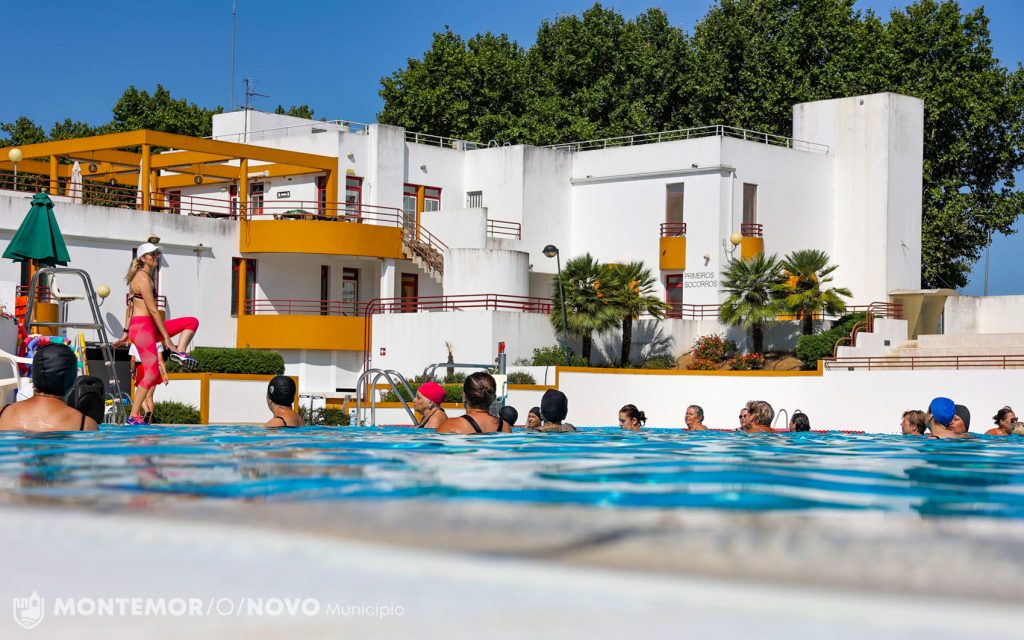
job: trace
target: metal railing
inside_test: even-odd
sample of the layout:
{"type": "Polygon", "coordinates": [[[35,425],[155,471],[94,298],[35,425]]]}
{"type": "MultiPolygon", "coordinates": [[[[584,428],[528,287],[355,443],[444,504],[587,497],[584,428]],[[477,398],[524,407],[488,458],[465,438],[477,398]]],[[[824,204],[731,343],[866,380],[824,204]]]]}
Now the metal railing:
{"type": "Polygon", "coordinates": [[[366,316],[367,302],[331,300],[268,299],[267,299],[245,300],[245,315],[312,315],[335,316],[366,316]]]}
{"type": "Polygon", "coordinates": [[[474,295],[408,297],[383,298],[375,300],[367,305],[367,314],[404,313],[431,311],[493,310],[516,311],[530,313],[542,313],[547,314],[551,313],[552,300],[548,298],[517,296],[498,294],[478,294],[474,295]]]}
{"type": "Polygon", "coordinates": [[[454,149],[463,151],[476,149],[485,147],[485,145],[477,142],[442,136],[406,131],[405,134],[405,141],[411,143],[429,145],[444,148],[454,149]]]}
{"type": "Polygon", "coordinates": [[[666,313],[666,318],[679,319],[717,319],[721,305],[717,304],[689,304],[683,303],[675,304],[669,303],[669,307],[666,313]]]}
{"type": "Polygon", "coordinates": [[[346,133],[366,134],[370,124],[344,120],[324,121],[312,121],[302,124],[251,130],[215,136],[206,136],[205,138],[215,140],[242,143],[249,141],[294,135],[303,135],[328,132],[332,131],[346,133]]]}
{"type": "Polygon", "coordinates": [[[685,237],[687,228],[686,223],[667,223],[660,223],[660,237],[685,237]]]}
{"type": "Polygon", "coordinates": [[[521,223],[516,222],[487,219],[487,232],[488,236],[498,237],[501,236],[510,238],[520,240],[522,236],[522,227],[521,223]]]}
{"type": "Polygon", "coordinates": [[[740,226],[742,237],[759,238],[763,238],[763,225],[759,223],[742,223],[740,226]]]}
{"type": "Polygon", "coordinates": [[[701,127],[614,137],[550,145],[547,148],[571,152],[576,152],[613,147],[631,146],[708,137],[728,137],[825,155],[829,154],[829,145],[806,141],[764,132],[760,132],[724,125],[710,125],[701,127]]]}
{"type": "Polygon", "coordinates": [[[829,370],[854,370],[858,369],[875,370],[902,370],[947,369],[963,370],[970,369],[995,369],[1024,368],[1024,354],[1008,354],[1004,355],[960,355],[938,356],[904,356],[898,355],[888,356],[832,358],[823,360],[824,367],[829,370]]]}
{"type": "Polygon", "coordinates": [[[837,340],[834,346],[832,360],[836,359],[840,346],[856,346],[856,337],[863,331],[871,333],[874,329],[874,322],[876,318],[902,319],[902,304],[898,303],[878,302],[872,302],[866,308],[856,307],[847,307],[847,313],[865,312],[865,319],[853,325],[850,335],[841,337],[837,340]]]}

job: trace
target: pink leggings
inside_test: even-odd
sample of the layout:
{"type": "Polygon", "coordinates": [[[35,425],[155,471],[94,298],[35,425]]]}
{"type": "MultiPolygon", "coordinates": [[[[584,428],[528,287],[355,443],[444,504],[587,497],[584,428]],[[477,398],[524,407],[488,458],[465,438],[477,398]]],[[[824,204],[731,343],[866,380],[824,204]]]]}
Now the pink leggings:
{"type": "MultiPolygon", "coordinates": [[[[149,389],[159,383],[161,378],[157,350],[157,329],[151,316],[133,316],[129,325],[129,338],[139,351],[143,375],[137,386],[149,389]]],[[[165,321],[164,325],[169,335],[173,337],[185,330],[197,331],[199,323],[195,317],[184,317],[165,321]]]]}

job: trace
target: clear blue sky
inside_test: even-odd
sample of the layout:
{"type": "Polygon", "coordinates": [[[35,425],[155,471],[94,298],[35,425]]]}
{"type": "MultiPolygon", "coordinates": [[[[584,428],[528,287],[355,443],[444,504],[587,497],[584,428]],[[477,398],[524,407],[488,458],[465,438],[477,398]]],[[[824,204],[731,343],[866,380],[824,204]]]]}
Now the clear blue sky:
{"type": "MultiPolygon", "coordinates": [[[[48,129],[57,120],[65,117],[97,124],[108,121],[112,105],[130,83],[150,91],[160,82],[174,95],[208,106],[229,106],[231,91],[231,0],[102,0],[92,3],[68,0],[0,0],[0,12],[6,24],[4,90],[0,95],[0,121],[10,121],[23,114],[48,129]]],[[[439,0],[356,2],[348,0],[238,0],[235,102],[242,102],[242,77],[256,78],[256,90],[271,97],[255,99],[254,107],[269,110],[278,105],[309,104],[319,117],[372,122],[380,108],[379,80],[428,48],[433,34],[448,25],[466,38],[480,32],[507,33],[524,47],[532,44],[539,22],[566,13],[579,13],[594,3],[590,0],[507,1],[439,0]]],[[[1024,40],[1019,35],[1024,19],[1024,2],[1013,0],[961,0],[961,7],[986,6],[996,55],[1011,69],[1024,59],[1024,40]]],[[[1024,252],[1024,236],[996,237],[992,247],[990,294],[1024,293],[1024,278],[1019,278],[1012,254],[1024,252]]],[[[610,0],[603,3],[631,17],[654,5],[665,9],[671,22],[690,32],[711,5],[711,0],[610,0]]],[[[891,8],[907,4],[888,0],[858,0],[857,6],[887,16],[891,8]]],[[[980,260],[965,293],[981,294],[983,264],[980,260]]]]}

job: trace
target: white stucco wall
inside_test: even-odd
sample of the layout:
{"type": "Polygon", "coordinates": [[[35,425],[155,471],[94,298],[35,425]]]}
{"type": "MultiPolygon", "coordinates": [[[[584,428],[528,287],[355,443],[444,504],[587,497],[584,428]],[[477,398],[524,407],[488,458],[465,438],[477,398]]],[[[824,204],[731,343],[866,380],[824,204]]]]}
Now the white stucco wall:
{"type": "Polygon", "coordinates": [[[450,248],[468,248],[481,249],[487,246],[487,222],[488,210],[484,208],[474,208],[464,209],[454,208],[431,212],[422,212],[421,217],[421,224],[450,248]]]}
{"type": "Polygon", "coordinates": [[[961,296],[948,296],[944,308],[944,334],[982,334],[1005,333],[1024,333],[1024,296],[961,296]]]}
{"type": "Polygon", "coordinates": [[[487,249],[451,249],[445,255],[444,292],[447,296],[490,294],[514,296],[529,296],[529,256],[524,252],[487,249]]]}

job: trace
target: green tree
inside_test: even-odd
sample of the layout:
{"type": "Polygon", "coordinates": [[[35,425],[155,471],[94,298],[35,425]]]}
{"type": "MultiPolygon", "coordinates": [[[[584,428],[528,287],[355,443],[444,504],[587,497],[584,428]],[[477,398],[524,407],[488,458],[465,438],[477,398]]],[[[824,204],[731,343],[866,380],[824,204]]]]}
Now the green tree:
{"type": "Polygon", "coordinates": [[[766,324],[775,320],[779,314],[784,312],[785,308],[778,292],[783,280],[781,264],[776,256],[767,256],[761,252],[748,260],[738,259],[730,260],[722,274],[721,288],[728,296],[719,309],[719,318],[723,323],[751,330],[752,351],[756,353],[764,353],[764,331],[766,324]]]}
{"type": "Polygon", "coordinates": [[[174,99],[166,88],[158,84],[152,95],[131,85],[121,96],[113,107],[113,119],[108,125],[111,131],[117,132],[147,129],[197,137],[204,137],[212,134],[212,116],[223,111],[221,107],[208,109],[182,99],[174,99]]]}
{"type": "Polygon", "coordinates": [[[87,123],[79,121],[72,121],[69,117],[62,122],[56,122],[51,128],[48,137],[49,140],[63,140],[83,137],[87,137],[107,132],[105,126],[95,127],[87,123]]]}
{"type": "Polygon", "coordinates": [[[33,144],[46,141],[46,135],[45,130],[30,119],[24,116],[21,116],[11,123],[0,123],[0,129],[7,137],[4,139],[0,139],[0,147],[23,145],[33,144]]]}
{"type": "Polygon", "coordinates": [[[308,119],[314,119],[314,110],[306,104],[292,106],[286,109],[281,105],[279,104],[274,112],[276,114],[308,119]]]}
{"type": "Polygon", "coordinates": [[[447,28],[443,33],[435,33],[431,49],[424,53],[422,60],[409,59],[405,67],[382,79],[380,94],[384,101],[384,108],[377,117],[381,123],[401,126],[410,130],[442,136],[450,136],[486,142],[491,139],[507,140],[522,137],[519,128],[528,86],[523,63],[524,50],[505,35],[496,36],[490,33],[475,36],[467,42],[447,28]]]}
{"type": "Polygon", "coordinates": [[[609,303],[608,298],[602,290],[602,284],[607,274],[607,268],[596,261],[588,252],[587,254],[567,260],[562,270],[561,277],[562,290],[564,290],[567,327],[563,322],[562,313],[562,296],[557,277],[553,286],[553,301],[550,319],[557,332],[566,330],[581,339],[582,347],[582,357],[590,364],[593,333],[606,331],[619,323],[621,316],[609,303]]]}
{"type": "Polygon", "coordinates": [[[658,319],[662,319],[669,306],[657,294],[655,286],[657,280],[643,262],[631,262],[626,264],[607,266],[607,296],[610,304],[621,322],[622,332],[620,366],[629,366],[633,323],[643,315],[649,315],[658,319]]]}
{"type": "Polygon", "coordinates": [[[813,335],[813,314],[820,313],[838,316],[844,314],[846,306],[843,298],[848,298],[852,295],[849,289],[824,286],[833,281],[832,275],[838,266],[830,263],[830,257],[823,250],[798,250],[787,255],[782,261],[781,266],[785,275],[783,283],[779,286],[778,293],[783,296],[783,302],[787,309],[802,321],[802,335],[813,335]]]}

